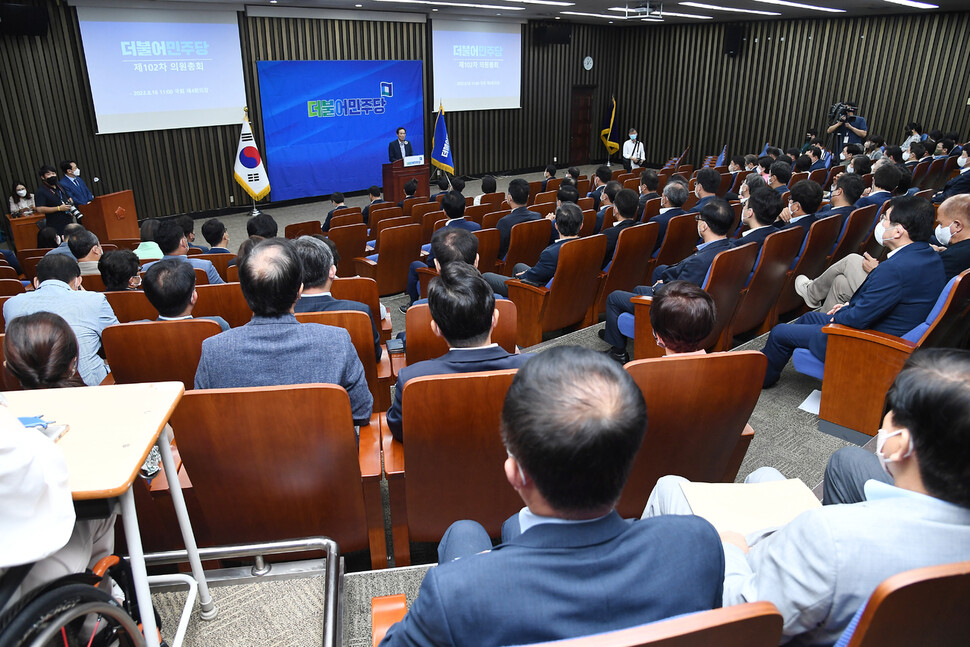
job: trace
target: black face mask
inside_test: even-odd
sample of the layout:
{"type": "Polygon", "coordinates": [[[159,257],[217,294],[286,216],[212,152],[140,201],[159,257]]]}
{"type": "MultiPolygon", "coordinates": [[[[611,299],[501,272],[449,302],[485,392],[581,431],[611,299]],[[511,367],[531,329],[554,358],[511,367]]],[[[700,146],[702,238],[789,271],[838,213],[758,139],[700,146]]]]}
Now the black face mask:
{"type": "Polygon", "coordinates": [[[56,185],[57,180],[57,176],[51,176],[49,177],[44,179],[44,182],[49,185],[52,186],[56,185]]]}

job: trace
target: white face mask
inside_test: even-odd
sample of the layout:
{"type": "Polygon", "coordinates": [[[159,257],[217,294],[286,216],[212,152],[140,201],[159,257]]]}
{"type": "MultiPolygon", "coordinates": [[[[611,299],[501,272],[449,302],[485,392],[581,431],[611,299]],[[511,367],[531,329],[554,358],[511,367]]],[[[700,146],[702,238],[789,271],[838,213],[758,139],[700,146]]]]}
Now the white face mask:
{"type": "Polygon", "coordinates": [[[853,174],[854,173],[854,169],[852,165],[848,165],[846,169],[846,173],[851,174],[853,174]]]}
{"type": "Polygon", "coordinates": [[[81,173],[79,168],[75,168],[73,172],[73,175],[75,178],[80,177],[81,173]]]}
{"type": "Polygon", "coordinates": [[[24,189],[19,189],[21,190],[17,190],[17,195],[22,198],[27,196],[27,191],[24,189]]]}
{"type": "Polygon", "coordinates": [[[961,168],[965,167],[967,164],[969,158],[967,156],[961,155],[957,160],[957,165],[961,168]]]}
{"type": "Polygon", "coordinates": [[[941,245],[946,246],[950,244],[952,233],[949,226],[945,227],[941,225],[937,225],[934,234],[936,238],[940,243],[941,245]]]}
{"type": "Polygon", "coordinates": [[[874,238],[880,245],[884,246],[885,244],[884,239],[889,228],[884,225],[881,218],[880,220],[876,225],[874,229],[874,238]]]}
{"type": "Polygon", "coordinates": [[[909,151],[904,151],[902,157],[904,161],[908,161],[910,159],[910,155],[911,156],[909,151]]]}
{"type": "MultiPolygon", "coordinates": [[[[884,447],[887,440],[892,437],[902,433],[902,429],[892,432],[888,432],[884,429],[880,428],[877,434],[876,449],[875,454],[879,461],[881,467],[889,476],[893,476],[888,468],[888,464],[895,461],[886,458],[883,452],[884,447]]],[[[912,439],[910,438],[907,452],[902,456],[905,458],[911,455],[913,451],[913,446],[912,439]]]]}
{"type": "Polygon", "coordinates": [[[844,161],[848,159],[848,157],[845,153],[841,153],[840,156],[840,160],[844,161]]]}

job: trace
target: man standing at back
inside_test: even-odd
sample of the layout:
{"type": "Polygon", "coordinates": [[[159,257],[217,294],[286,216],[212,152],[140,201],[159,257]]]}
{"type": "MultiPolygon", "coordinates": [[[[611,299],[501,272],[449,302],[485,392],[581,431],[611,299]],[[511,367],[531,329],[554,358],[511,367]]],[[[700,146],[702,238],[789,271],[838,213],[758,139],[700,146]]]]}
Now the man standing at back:
{"type": "Polygon", "coordinates": [[[622,519],[614,509],[644,435],[647,411],[639,388],[623,369],[595,352],[577,347],[556,347],[534,357],[520,369],[507,394],[502,412],[501,437],[509,456],[503,466],[508,481],[526,505],[504,523],[502,544],[493,549],[485,528],[472,521],[458,521],[447,530],[439,546],[439,565],[427,572],[418,595],[404,619],[387,631],[384,646],[474,644],[480,647],[543,642],[626,628],[682,614],[712,609],[721,605],[724,558],[718,535],[711,525],[698,517],[678,516],[631,522],[622,519]]]}
{"type": "Polygon", "coordinates": [[[195,388],[227,388],[316,383],[337,384],[348,391],[355,425],[367,424],[371,416],[373,400],[366,381],[363,367],[346,330],[324,325],[299,323],[293,313],[303,287],[301,262],[292,242],[286,239],[275,238],[260,242],[240,263],[239,275],[242,292],[254,315],[249,323],[207,339],[203,342],[201,357],[194,384],[195,388]]]}
{"type": "Polygon", "coordinates": [[[509,183],[506,199],[512,208],[511,213],[500,219],[496,226],[500,234],[500,244],[498,254],[499,259],[503,259],[508,250],[510,240],[511,230],[514,225],[534,220],[539,220],[541,215],[526,208],[529,198],[529,187],[528,182],[518,177],[509,183]]]}
{"type": "MultiPolygon", "coordinates": [[[[163,260],[173,259],[188,263],[194,268],[204,270],[208,278],[209,284],[220,284],[225,283],[211,261],[188,257],[188,241],[180,224],[174,220],[167,220],[160,223],[155,237],[155,241],[163,253],[163,260]]],[[[156,261],[144,264],[143,270],[148,270],[156,261]]]]}

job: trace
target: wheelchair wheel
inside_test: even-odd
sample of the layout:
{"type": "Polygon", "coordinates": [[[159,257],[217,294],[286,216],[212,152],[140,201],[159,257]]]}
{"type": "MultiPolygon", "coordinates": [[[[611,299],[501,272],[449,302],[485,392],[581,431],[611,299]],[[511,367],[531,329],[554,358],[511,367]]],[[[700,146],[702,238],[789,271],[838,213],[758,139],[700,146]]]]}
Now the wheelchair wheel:
{"type": "Polygon", "coordinates": [[[96,647],[134,647],[144,645],[144,640],[133,621],[109,594],[89,584],[68,583],[61,586],[46,587],[38,594],[21,601],[0,619],[0,647],[96,647]]]}

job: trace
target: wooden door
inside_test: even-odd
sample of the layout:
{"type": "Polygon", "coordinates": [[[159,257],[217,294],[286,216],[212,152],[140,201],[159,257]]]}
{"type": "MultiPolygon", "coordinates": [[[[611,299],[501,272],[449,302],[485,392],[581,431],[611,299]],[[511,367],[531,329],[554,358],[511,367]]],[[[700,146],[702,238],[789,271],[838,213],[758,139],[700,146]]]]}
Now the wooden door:
{"type": "Polygon", "coordinates": [[[571,112],[569,164],[573,166],[590,164],[590,148],[593,86],[573,86],[571,97],[571,112]]]}

